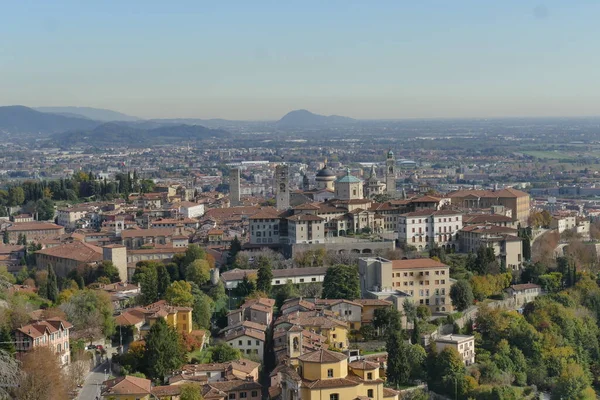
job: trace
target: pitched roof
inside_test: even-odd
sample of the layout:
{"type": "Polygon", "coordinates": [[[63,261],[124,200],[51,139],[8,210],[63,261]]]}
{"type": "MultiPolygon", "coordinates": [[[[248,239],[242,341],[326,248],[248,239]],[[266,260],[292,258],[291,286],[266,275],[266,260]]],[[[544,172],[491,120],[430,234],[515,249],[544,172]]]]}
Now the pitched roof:
{"type": "Polygon", "coordinates": [[[14,223],[9,227],[5,229],[9,231],[26,231],[47,230],[59,230],[64,229],[62,226],[51,223],[43,222],[24,222],[20,223],[14,223]]]}
{"type": "Polygon", "coordinates": [[[103,396],[120,395],[146,395],[151,393],[151,381],[147,379],[130,376],[129,375],[124,377],[120,377],[103,382],[106,387],[102,394],[103,396]]]}
{"type": "Polygon", "coordinates": [[[316,351],[300,355],[298,359],[304,362],[319,363],[336,363],[340,361],[344,360],[348,358],[345,354],[324,349],[321,349],[316,351]]]}
{"type": "Polygon", "coordinates": [[[84,242],[74,241],[76,242],[66,243],[58,246],[47,248],[42,250],[36,251],[36,254],[40,254],[58,258],[74,260],[80,262],[86,263],[102,261],[103,257],[102,250],[101,248],[84,242]]]}
{"type": "Polygon", "coordinates": [[[175,231],[171,228],[151,228],[149,229],[128,229],[121,231],[121,237],[124,238],[138,237],[161,236],[171,236],[175,235],[175,231]]]}
{"type": "Polygon", "coordinates": [[[292,216],[287,218],[287,220],[295,222],[308,221],[318,221],[316,222],[324,221],[324,219],[318,216],[310,214],[296,214],[292,216]]]}
{"type": "Polygon", "coordinates": [[[516,291],[519,291],[529,289],[541,289],[541,286],[535,284],[529,283],[525,284],[521,284],[511,285],[510,288],[516,291]]]}

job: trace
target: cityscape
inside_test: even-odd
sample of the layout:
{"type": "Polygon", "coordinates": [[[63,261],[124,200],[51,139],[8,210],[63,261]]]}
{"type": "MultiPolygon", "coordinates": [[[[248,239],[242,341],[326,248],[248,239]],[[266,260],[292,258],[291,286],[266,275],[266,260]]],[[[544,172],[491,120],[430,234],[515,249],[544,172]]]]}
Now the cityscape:
{"type": "Polygon", "coordinates": [[[556,32],[567,25],[588,42],[597,29],[592,17],[600,7],[576,1],[576,12],[556,2],[526,5],[511,0],[501,6],[456,4],[456,10],[386,2],[368,7],[356,1],[345,4],[234,5],[174,4],[70,4],[59,0],[65,11],[8,6],[7,35],[30,31],[14,41],[33,51],[25,68],[21,49],[7,49],[7,61],[0,66],[0,154],[0,399],[47,400],[261,400],[596,399],[600,393],[600,124],[593,72],[566,55],[542,72],[523,52],[549,57],[545,46],[525,47],[545,32],[556,42],[550,50],[570,56],[590,49],[563,43],[556,32]],[[476,31],[488,21],[497,21],[484,35],[502,56],[523,57],[521,75],[482,48],[476,31]],[[407,51],[406,70],[395,72],[397,46],[407,51]],[[466,69],[473,62],[464,49],[483,58],[481,71],[466,69]],[[547,77],[565,97],[548,92],[547,77]],[[440,22],[428,39],[418,33],[440,22]],[[407,70],[421,90],[404,81],[407,70]],[[205,54],[189,54],[195,41],[205,54]],[[440,53],[439,70],[429,56],[440,53]],[[275,30],[288,40],[284,50],[275,30]],[[110,17],[114,32],[101,22],[110,17]],[[420,52],[428,42],[428,58],[420,52]],[[449,40],[464,40],[453,48],[449,40]]]}

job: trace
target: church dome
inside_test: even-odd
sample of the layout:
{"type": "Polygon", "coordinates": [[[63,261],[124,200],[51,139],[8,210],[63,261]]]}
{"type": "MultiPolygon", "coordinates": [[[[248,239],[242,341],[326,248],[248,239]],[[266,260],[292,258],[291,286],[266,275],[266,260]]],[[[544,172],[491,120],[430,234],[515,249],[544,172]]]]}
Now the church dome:
{"type": "Polygon", "coordinates": [[[326,167],[324,167],[324,168],[318,171],[316,175],[317,178],[327,178],[336,177],[336,173],[330,169],[326,167]]]}

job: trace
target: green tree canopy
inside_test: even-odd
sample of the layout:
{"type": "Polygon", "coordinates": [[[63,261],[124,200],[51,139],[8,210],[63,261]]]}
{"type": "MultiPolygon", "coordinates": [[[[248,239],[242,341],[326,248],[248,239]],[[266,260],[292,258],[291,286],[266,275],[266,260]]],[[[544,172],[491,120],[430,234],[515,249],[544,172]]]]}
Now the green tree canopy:
{"type": "Polygon", "coordinates": [[[174,281],[167,289],[165,295],[165,299],[167,303],[174,306],[191,307],[194,301],[194,296],[192,295],[190,282],[182,281],[174,281]]]}
{"type": "Polygon", "coordinates": [[[163,381],[169,373],[181,367],[185,360],[185,356],[180,336],[174,328],[167,325],[165,321],[159,318],[151,327],[145,339],[144,363],[147,376],[163,381]]]}
{"type": "Polygon", "coordinates": [[[323,298],[330,299],[343,299],[352,300],[360,298],[360,285],[357,267],[342,264],[338,264],[328,268],[323,281],[323,298]]]}
{"type": "Polygon", "coordinates": [[[473,303],[474,298],[472,289],[470,284],[465,280],[459,280],[454,284],[453,284],[450,290],[450,296],[452,300],[453,305],[458,311],[462,311],[470,307],[473,303]]]}
{"type": "Polygon", "coordinates": [[[239,350],[232,347],[227,343],[221,342],[211,348],[211,361],[214,363],[222,363],[230,361],[239,360],[241,356],[241,354],[239,350]]]}

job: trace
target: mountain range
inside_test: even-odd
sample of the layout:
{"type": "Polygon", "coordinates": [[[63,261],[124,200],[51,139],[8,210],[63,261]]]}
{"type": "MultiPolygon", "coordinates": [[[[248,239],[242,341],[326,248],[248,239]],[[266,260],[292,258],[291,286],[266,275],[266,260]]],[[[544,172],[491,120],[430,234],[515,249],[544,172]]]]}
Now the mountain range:
{"type": "Polygon", "coordinates": [[[41,138],[46,137],[57,143],[102,145],[119,144],[144,144],[161,143],[173,138],[184,140],[196,140],[217,137],[225,138],[230,136],[229,129],[236,130],[241,127],[247,127],[253,125],[276,130],[328,128],[347,125],[356,122],[354,119],[335,115],[327,116],[316,114],[306,110],[296,110],[290,112],[277,121],[236,121],[220,119],[199,119],[189,118],[144,120],[114,111],[84,107],[42,107],[34,109],[23,106],[0,106],[0,134],[9,135],[35,135],[41,138]]]}
{"type": "Polygon", "coordinates": [[[74,117],[83,117],[92,120],[107,122],[116,121],[138,121],[140,118],[128,115],[118,112],[112,110],[87,107],[75,107],[69,106],[67,107],[36,107],[35,110],[42,112],[62,115],[74,117]]]}

